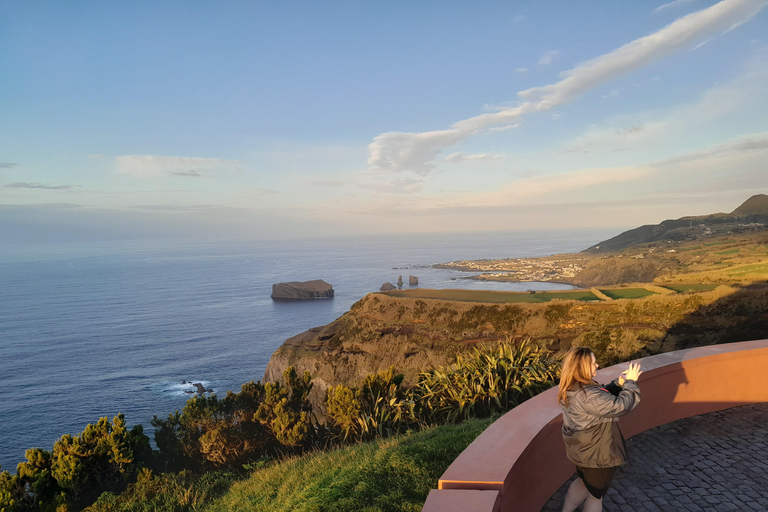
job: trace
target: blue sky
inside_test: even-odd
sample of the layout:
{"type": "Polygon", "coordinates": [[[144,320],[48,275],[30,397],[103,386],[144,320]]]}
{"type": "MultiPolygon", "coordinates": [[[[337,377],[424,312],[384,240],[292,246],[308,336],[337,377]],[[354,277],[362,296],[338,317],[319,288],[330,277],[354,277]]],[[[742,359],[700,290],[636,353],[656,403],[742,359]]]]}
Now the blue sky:
{"type": "Polygon", "coordinates": [[[0,238],[185,236],[280,237],[335,234],[634,226],[692,214],[730,211],[753,194],[768,191],[768,0],[643,2],[437,2],[0,2],[0,238]]]}

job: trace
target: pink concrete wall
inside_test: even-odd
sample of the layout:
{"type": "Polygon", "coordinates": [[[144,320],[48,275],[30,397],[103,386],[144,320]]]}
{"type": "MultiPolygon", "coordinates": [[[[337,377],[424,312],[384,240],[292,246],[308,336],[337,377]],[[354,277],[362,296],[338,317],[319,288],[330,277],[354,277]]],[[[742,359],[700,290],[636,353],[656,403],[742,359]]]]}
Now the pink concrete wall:
{"type": "MultiPolygon", "coordinates": [[[[462,502],[462,510],[466,512],[538,512],[548,499],[576,470],[566,458],[560,429],[562,424],[560,407],[557,403],[557,388],[553,388],[522,404],[503,416],[482,433],[453,463],[439,480],[439,489],[430,493],[422,512],[444,511],[440,504],[451,500],[446,493],[457,490],[486,491],[486,498],[472,503],[462,502]],[[489,492],[498,491],[498,497],[491,506],[489,492]]],[[[621,428],[627,438],[651,428],[687,417],[741,405],[768,401],[768,339],[683,350],[649,357],[640,361],[644,372],[639,381],[642,396],[640,405],[630,414],[621,419],[621,428]]],[[[599,370],[596,379],[600,382],[609,382],[627,368],[628,362],[599,370]]]]}

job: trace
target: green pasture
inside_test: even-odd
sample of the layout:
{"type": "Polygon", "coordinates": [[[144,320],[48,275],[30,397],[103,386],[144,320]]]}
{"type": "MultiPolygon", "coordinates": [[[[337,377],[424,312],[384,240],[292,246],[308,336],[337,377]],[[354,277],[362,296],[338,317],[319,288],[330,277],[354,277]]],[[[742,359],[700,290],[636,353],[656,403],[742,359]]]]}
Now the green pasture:
{"type": "Polygon", "coordinates": [[[734,268],[726,273],[730,276],[744,276],[750,274],[768,274],[768,263],[759,263],[761,264],[748,265],[734,268]]]}
{"type": "Polygon", "coordinates": [[[665,285],[660,285],[663,287],[675,291],[679,293],[707,291],[715,289],[720,285],[708,284],[667,284],[665,285]]]}
{"type": "Polygon", "coordinates": [[[658,293],[642,288],[624,288],[620,289],[600,289],[600,292],[613,299],[635,299],[657,294],[658,293]]]}
{"type": "Polygon", "coordinates": [[[737,249],[732,249],[719,252],[717,252],[714,254],[721,255],[727,255],[736,254],[740,252],[740,249],[736,248],[737,249]]]}
{"type": "Polygon", "coordinates": [[[540,292],[508,292],[477,290],[465,290],[447,289],[443,290],[423,289],[416,289],[412,290],[402,290],[383,292],[390,296],[417,299],[431,299],[475,302],[498,303],[537,303],[548,302],[554,299],[584,301],[599,301],[598,297],[588,290],[540,292]]]}

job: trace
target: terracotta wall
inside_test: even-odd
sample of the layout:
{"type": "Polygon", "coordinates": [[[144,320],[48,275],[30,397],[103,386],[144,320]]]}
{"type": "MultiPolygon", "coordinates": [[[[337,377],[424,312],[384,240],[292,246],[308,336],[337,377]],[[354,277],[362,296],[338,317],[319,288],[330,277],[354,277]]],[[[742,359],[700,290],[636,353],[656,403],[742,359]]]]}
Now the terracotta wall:
{"type": "MultiPolygon", "coordinates": [[[[575,471],[573,465],[566,459],[560,431],[562,424],[557,397],[557,388],[553,388],[522,404],[500,418],[476,439],[454,462],[439,480],[439,489],[432,490],[421,512],[538,512],[550,497],[575,471]]],[[[621,428],[627,438],[651,428],[687,417],[746,404],[768,401],[768,339],[683,350],[649,357],[640,361],[644,372],[639,381],[642,395],[641,402],[631,414],[621,419],[621,428]]],[[[629,364],[624,363],[597,371],[597,381],[607,382],[617,377],[629,364]]]]}

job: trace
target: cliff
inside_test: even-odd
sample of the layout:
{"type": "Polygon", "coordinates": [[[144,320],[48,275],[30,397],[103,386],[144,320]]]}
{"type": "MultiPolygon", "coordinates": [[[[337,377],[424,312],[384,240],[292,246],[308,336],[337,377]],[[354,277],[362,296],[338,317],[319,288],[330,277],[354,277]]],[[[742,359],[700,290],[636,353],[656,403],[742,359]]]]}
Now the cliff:
{"type": "Polygon", "coordinates": [[[768,336],[768,287],[764,284],[737,288],[725,286],[707,292],[658,294],[642,298],[585,303],[574,301],[557,300],[547,303],[515,303],[501,304],[393,297],[382,293],[368,294],[336,321],[290,338],[273,355],[266,369],[264,381],[280,381],[284,369],[292,365],[300,372],[309,371],[315,383],[311,397],[313,404],[321,404],[327,387],[340,384],[356,386],[365,376],[393,366],[404,375],[406,385],[416,382],[419,370],[451,365],[457,355],[483,343],[496,343],[499,339],[517,341],[527,338],[554,351],[565,351],[573,345],[592,346],[602,364],[691,346],[750,339],[768,336]]]}

